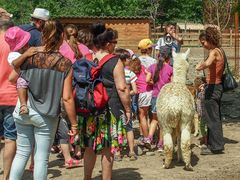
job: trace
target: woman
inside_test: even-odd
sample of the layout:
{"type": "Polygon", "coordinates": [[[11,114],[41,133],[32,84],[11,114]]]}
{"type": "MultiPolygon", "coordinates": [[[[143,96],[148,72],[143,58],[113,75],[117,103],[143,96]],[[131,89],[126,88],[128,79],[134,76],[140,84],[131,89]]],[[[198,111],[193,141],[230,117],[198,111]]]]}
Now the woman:
{"type": "Polygon", "coordinates": [[[203,119],[207,122],[208,132],[207,147],[202,148],[201,154],[206,155],[214,153],[221,153],[224,149],[224,143],[222,125],[220,108],[222,93],[223,93],[222,80],[221,80],[224,69],[224,60],[223,51],[220,44],[220,38],[221,36],[219,30],[215,27],[208,27],[204,32],[200,34],[199,39],[202,45],[205,49],[209,50],[209,54],[206,60],[200,63],[196,66],[196,70],[200,71],[208,68],[208,73],[206,78],[207,84],[205,91],[205,96],[203,102],[203,119]]]}
{"type": "Polygon", "coordinates": [[[10,176],[10,180],[20,180],[23,174],[26,165],[32,150],[34,144],[34,179],[39,180],[45,180],[47,177],[47,170],[50,147],[52,145],[59,119],[60,109],[60,99],[63,98],[65,108],[71,123],[71,133],[76,136],[77,132],[77,125],[74,101],[72,93],[72,74],[71,61],[63,57],[58,51],[59,48],[63,41],[63,26],[57,21],[46,21],[43,31],[43,46],[38,48],[38,49],[42,51],[27,59],[21,67],[22,77],[29,82],[28,91],[28,101],[29,115],[19,115],[20,102],[19,101],[13,115],[15,120],[18,134],[17,145],[17,152],[12,165],[10,176]]]}
{"type": "MultiPolygon", "coordinates": [[[[124,65],[118,57],[114,57],[105,63],[101,71],[102,76],[104,85],[110,98],[108,102],[108,105],[104,111],[100,115],[96,116],[90,116],[86,118],[79,116],[80,128],[80,143],[82,147],[85,147],[84,160],[84,180],[90,180],[92,176],[93,169],[96,161],[96,155],[101,153],[102,157],[102,180],[111,180],[112,175],[113,157],[113,153],[118,151],[121,147],[126,145],[126,131],[124,126],[130,119],[130,95],[125,81],[124,70],[124,65]]],[[[92,28],[93,36],[94,37],[93,41],[95,46],[97,50],[94,59],[96,58],[100,61],[106,55],[113,53],[117,42],[117,32],[109,28],[105,28],[105,25],[101,24],[94,24],[92,28]]]]}
{"type": "MultiPolygon", "coordinates": [[[[173,68],[167,63],[169,60],[171,56],[171,50],[169,47],[165,46],[164,47],[160,47],[160,54],[159,59],[157,63],[152,65],[147,69],[146,82],[152,85],[153,85],[152,98],[151,102],[152,114],[152,118],[149,129],[149,133],[148,137],[151,141],[153,140],[153,136],[158,125],[158,123],[156,105],[157,98],[160,91],[163,86],[171,81],[172,73],[173,75],[173,68]]],[[[158,142],[157,147],[159,152],[163,152],[163,138],[162,131],[160,130],[158,142]]]]}

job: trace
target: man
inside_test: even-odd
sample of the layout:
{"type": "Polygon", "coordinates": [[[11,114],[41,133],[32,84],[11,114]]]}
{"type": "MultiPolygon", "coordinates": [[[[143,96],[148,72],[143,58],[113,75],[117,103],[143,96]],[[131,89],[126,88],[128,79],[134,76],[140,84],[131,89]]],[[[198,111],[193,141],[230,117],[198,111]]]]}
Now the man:
{"type": "Polygon", "coordinates": [[[48,10],[41,8],[35,8],[34,12],[31,15],[31,22],[30,24],[20,25],[19,27],[24,30],[28,32],[30,32],[31,36],[29,43],[29,46],[34,46],[34,47],[42,45],[41,44],[41,39],[42,37],[41,32],[43,29],[46,20],[47,21],[49,18],[50,14],[48,10]]]}
{"type": "MultiPolygon", "coordinates": [[[[182,37],[178,36],[177,32],[176,34],[176,29],[174,24],[172,23],[167,23],[165,27],[165,35],[158,40],[157,45],[155,48],[156,52],[156,56],[158,59],[160,52],[159,53],[160,47],[167,46],[168,46],[173,50],[171,51],[180,52],[181,45],[183,44],[183,40],[182,37]]],[[[171,57],[170,62],[171,67],[173,64],[173,60],[171,57]]]]}
{"type": "Polygon", "coordinates": [[[0,128],[0,138],[4,137],[5,143],[4,153],[3,157],[4,169],[3,179],[6,180],[9,178],[9,175],[12,162],[16,152],[16,142],[17,134],[15,125],[14,120],[12,114],[14,110],[17,100],[18,96],[17,98],[16,86],[8,81],[8,77],[12,70],[12,68],[9,64],[7,60],[8,55],[10,51],[9,45],[5,42],[4,35],[7,29],[13,25],[14,24],[9,21],[3,20],[0,17],[0,73],[0,128]]]}

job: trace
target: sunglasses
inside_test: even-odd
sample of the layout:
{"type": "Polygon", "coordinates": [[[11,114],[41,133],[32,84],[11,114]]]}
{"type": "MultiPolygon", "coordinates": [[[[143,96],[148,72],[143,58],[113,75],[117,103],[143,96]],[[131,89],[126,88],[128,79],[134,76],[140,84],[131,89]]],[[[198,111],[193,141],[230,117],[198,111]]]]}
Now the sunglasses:
{"type": "Polygon", "coordinates": [[[116,41],[110,41],[110,43],[117,44],[119,42],[115,40],[116,41]]]}

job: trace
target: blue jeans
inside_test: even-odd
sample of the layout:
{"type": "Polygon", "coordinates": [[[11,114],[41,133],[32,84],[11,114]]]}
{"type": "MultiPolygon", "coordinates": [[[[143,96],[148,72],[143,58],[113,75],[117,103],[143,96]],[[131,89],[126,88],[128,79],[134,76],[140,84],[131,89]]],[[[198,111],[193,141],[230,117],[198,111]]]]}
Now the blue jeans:
{"type": "Polygon", "coordinates": [[[4,136],[7,139],[16,140],[17,138],[17,133],[14,121],[12,114],[14,110],[15,106],[0,106],[0,136],[4,136]]]}
{"type": "Polygon", "coordinates": [[[20,180],[23,174],[28,160],[34,146],[34,180],[43,180],[47,179],[47,175],[48,161],[50,152],[50,148],[53,142],[55,135],[58,123],[59,117],[51,117],[43,116],[39,114],[29,106],[29,115],[19,115],[19,107],[17,106],[13,114],[16,123],[17,131],[17,150],[16,155],[12,164],[10,175],[10,180],[20,180]]]}

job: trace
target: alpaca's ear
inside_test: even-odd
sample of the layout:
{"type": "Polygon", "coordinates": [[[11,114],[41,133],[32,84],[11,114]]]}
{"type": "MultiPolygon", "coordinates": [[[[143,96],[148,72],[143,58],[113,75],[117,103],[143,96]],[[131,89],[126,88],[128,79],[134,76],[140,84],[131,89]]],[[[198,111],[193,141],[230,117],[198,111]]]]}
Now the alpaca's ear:
{"type": "Polygon", "coordinates": [[[189,47],[185,53],[184,52],[185,59],[187,59],[190,53],[190,49],[189,47]]]}
{"type": "Polygon", "coordinates": [[[172,51],[172,56],[174,59],[177,55],[178,54],[174,51],[172,51]]]}

